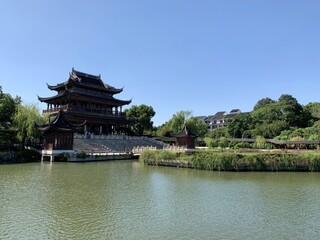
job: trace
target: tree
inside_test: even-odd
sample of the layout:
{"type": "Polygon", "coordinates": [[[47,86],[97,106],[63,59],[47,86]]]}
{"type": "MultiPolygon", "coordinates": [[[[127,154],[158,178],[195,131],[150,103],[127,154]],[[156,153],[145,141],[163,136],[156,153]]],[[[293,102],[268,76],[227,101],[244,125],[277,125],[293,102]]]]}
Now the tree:
{"type": "Polygon", "coordinates": [[[227,124],[227,131],[231,137],[236,138],[240,138],[244,137],[244,133],[249,130],[252,129],[253,125],[253,119],[249,113],[242,113],[237,116],[229,120],[227,124]]]}
{"type": "Polygon", "coordinates": [[[166,136],[168,137],[172,135],[171,127],[170,126],[169,122],[165,122],[165,123],[158,127],[157,128],[157,135],[160,136],[166,136]]]}
{"type": "Polygon", "coordinates": [[[271,103],[267,105],[256,110],[251,113],[252,119],[252,120],[255,124],[255,125],[263,123],[272,123],[273,121],[282,120],[283,113],[282,112],[282,107],[280,104],[276,103],[271,103]]]}
{"type": "Polygon", "coordinates": [[[190,111],[180,111],[178,112],[172,116],[172,117],[169,121],[169,123],[171,127],[171,131],[175,133],[180,132],[184,126],[184,125],[187,121],[188,120],[192,117],[192,112],[190,111]]]}
{"type": "Polygon", "coordinates": [[[186,123],[188,127],[191,132],[196,135],[200,137],[203,137],[207,132],[207,126],[197,119],[192,116],[192,112],[187,110],[188,111],[179,111],[172,116],[167,122],[158,128],[158,135],[162,136],[169,135],[180,132],[183,128],[186,123]]]}
{"type": "Polygon", "coordinates": [[[10,94],[5,93],[2,91],[2,87],[0,85],[0,125],[2,125],[4,127],[8,126],[8,123],[12,123],[13,117],[17,107],[21,102],[21,101],[20,97],[13,98],[10,94]]]}
{"type": "Polygon", "coordinates": [[[320,120],[320,103],[318,102],[311,102],[304,106],[303,105],[303,110],[302,121],[304,121],[307,125],[308,126],[312,126],[316,121],[320,120]]]}
{"type": "Polygon", "coordinates": [[[222,137],[226,137],[228,135],[227,130],[228,129],[223,127],[220,127],[216,128],[211,131],[207,132],[206,136],[207,134],[207,136],[212,138],[215,139],[220,139],[222,137]]]}
{"type": "Polygon", "coordinates": [[[191,132],[199,137],[204,137],[205,135],[208,131],[207,126],[201,122],[202,121],[193,117],[192,117],[186,121],[186,123],[188,127],[191,132]]]}
{"type": "Polygon", "coordinates": [[[125,110],[125,114],[128,119],[133,121],[133,123],[131,126],[131,130],[137,135],[141,135],[147,130],[152,130],[153,128],[153,123],[151,120],[153,116],[154,118],[155,112],[151,106],[147,106],[147,105],[142,104],[138,106],[134,105],[130,108],[125,110]]]}
{"type": "Polygon", "coordinates": [[[13,145],[16,141],[16,135],[14,129],[12,129],[12,123],[16,109],[19,105],[20,105],[21,101],[20,97],[13,98],[11,95],[2,91],[2,87],[0,85],[0,139],[0,144],[9,145],[13,145]]]}
{"type": "Polygon", "coordinates": [[[39,137],[40,135],[39,131],[35,128],[35,123],[41,124],[45,122],[44,118],[40,115],[38,108],[34,105],[30,104],[32,105],[27,105],[25,106],[19,105],[15,114],[13,123],[17,131],[17,136],[20,141],[22,145],[22,147],[24,147],[26,139],[30,137],[39,137]]]}
{"type": "Polygon", "coordinates": [[[255,111],[263,107],[264,107],[269,104],[275,103],[277,101],[271,100],[273,99],[267,97],[267,98],[260,99],[256,104],[257,105],[255,105],[253,110],[255,111]]]}
{"type": "Polygon", "coordinates": [[[320,120],[320,102],[311,102],[309,103],[303,107],[305,111],[308,111],[314,119],[320,120]]]}
{"type": "Polygon", "coordinates": [[[192,115],[191,111],[179,111],[173,115],[168,121],[158,128],[158,135],[165,136],[165,135],[169,135],[173,133],[177,133],[181,131],[183,128],[186,121],[190,119],[192,115]]]}
{"type": "Polygon", "coordinates": [[[282,114],[282,119],[287,122],[290,126],[294,126],[301,127],[303,126],[306,127],[306,125],[302,118],[303,112],[303,110],[302,105],[299,104],[296,98],[288,94],[284,94],[279,97],[278,101],[278,105],[280,106],[282,114]]]}
{"type": "Polygon", "coordinates": [[[288,129],[289,127],[287,123],[284,121],[279,120],[269,123],[262,123],[256,126],[252,131],[252,135],[255,136],[262,136],[265,138],[273,138],[279,135],[284,130],[288,129]]]}

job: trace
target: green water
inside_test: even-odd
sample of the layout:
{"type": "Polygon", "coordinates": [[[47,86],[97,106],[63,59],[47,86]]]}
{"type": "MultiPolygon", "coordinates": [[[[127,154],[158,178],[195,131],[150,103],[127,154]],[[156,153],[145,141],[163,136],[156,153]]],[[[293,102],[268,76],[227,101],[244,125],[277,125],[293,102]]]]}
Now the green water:
{"type": "Polygon", "coordinates": [[[320,173],[301,173],[243,172],[239,173],[229,172],[210,172],[185,169],[145,166],[133,161],[113,161],[115,162],[75,163],[46,163],[10,165],[0,165],[0,239],[182,239],[320,239],[320,173]]]}

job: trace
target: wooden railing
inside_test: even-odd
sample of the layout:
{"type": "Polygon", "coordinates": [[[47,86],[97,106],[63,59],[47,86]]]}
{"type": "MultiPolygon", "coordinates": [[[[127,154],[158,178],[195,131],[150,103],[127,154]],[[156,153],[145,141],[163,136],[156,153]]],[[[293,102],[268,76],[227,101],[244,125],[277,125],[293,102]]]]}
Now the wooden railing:
{"type": "Polygon", "coordinates": [[[118,111],[113,111],[101,109],[95,108],[86,107],[74,106],[70,106],[67,104],[68,105],[64,105],[57,107],[44,110],[43,109],[43,113],[54,113],[59,111],[60,109],[65,110],[71,111],[82,112],[93,113],[110,115],[117,116],[125,116],[125,113],[118,111]]]}

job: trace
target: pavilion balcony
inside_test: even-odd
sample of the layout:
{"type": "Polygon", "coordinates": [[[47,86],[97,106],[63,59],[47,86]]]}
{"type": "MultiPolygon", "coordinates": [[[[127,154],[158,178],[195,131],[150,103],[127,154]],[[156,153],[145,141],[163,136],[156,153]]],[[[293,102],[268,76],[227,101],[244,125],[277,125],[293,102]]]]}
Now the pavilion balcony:
{"type": "Polygon", "coordinates": [[[119,116],[124,117],[125,115],[125,113],[119,111],[102,109],[100,108],[95,108],[76,106],[71,106],[67,104],[68,105],[64,105],[47,109],[48,110],[43,110],[43,113],[56,113],[60,111],[60,109],[61,109],[68,112],[68,111],[85,113],[100,114],[106,115],[119,116]]]}
{"type": "Polygon", "coordinates": [[[60,111],[60,109],[65,110],[69,109],[68,108],[68,105],[62,105],[64,106],[60,106],[46,109],[47,110],[43,110],[43,113],[55,113],[60,111]]]}

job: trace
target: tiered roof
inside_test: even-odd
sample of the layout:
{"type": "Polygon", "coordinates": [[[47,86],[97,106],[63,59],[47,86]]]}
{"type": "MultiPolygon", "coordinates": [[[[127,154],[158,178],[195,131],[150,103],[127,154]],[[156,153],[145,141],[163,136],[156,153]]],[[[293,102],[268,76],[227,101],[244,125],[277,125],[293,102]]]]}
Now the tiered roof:
{"type": "Polygon", "coordinates": [[[66,99],[71,96],[76,97],[80,96],[85,100],[91,101],[94,99],[98,102],[104,103],[107,101],[115,106],[120,106],[130,104],[132,100],[120,100],[113,97],[114,94],[117,94],[123,91],[123,87],[118,89],[106,84],[101,80],[101,76],[99,74],[98,76],[89,74],[72,69],[68,80],[62,83],[55,85],[47,85],[50,90],[58,91],[57,95],[50,97],[38,97],[39,101],[49,103],[54,103],[58,100],[66,99]],[[75,91],[70,87],[75,86],[81,87],[85,89],[89,89],[104,93],[106,93],[101,95],[93,93],[87,92],[83,92],[75,91]]]}
{"type": "Polygon", "coordinates": [[[46,132],[50,131],[51,130],[67,132],[73,132],[77,130],[85,124],[86,122],[81,123],[83,124],[73,124],[66,120],[64,111],[62,110],[61,109],[53,121],[43,125],[37,125],[36,123],[36,128],[41,131],[46,132]]]}
{"type": "Polygon", "coordinates": [[[74,70],[72,67],[72,71],[69,75],[69,79],[66,81],[62,83],[56,84],[58,85],[49,85],[47,84],[49,89],[52,90],[58,91],[64,89],[69,86],[72,85],[84,86],[87,88],[98,89],[108,93],[115,94],[119,93],[123,91],[123,87],[118,89],[113,87],[109,85],[104,83],[101,79],[101,75],[94,75],[74,70]]]}

